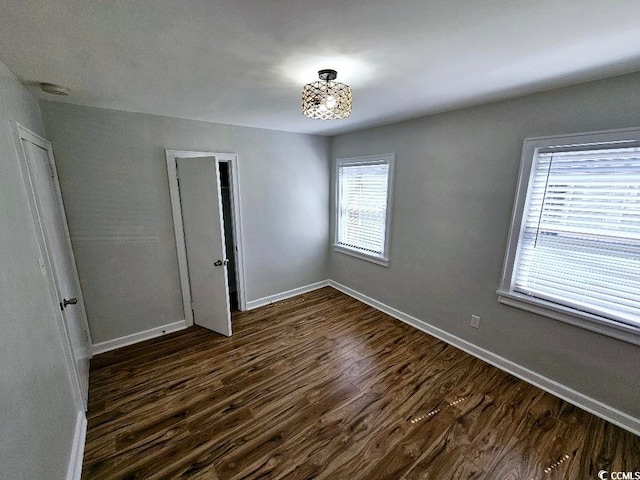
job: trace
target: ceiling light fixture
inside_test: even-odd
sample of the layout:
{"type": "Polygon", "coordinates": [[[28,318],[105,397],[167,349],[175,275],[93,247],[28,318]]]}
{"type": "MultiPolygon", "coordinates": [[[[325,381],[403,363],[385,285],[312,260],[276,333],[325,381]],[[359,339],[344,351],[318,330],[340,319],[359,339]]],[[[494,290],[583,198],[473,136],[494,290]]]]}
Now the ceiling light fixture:
{"type": "Polygon", "coordinates": [[[302,94],[302,111],[304,115],[310,118],[327,120],[347,118],[351,113],[352,107],[352,94],[351,89],[348,85],[335,81],[337,74],[336,70],[324,69],[318,72],[320,80],[308,84],[304,86],[302,94]]]}
{"type": "Polygon", "coordinates": [[[47,93],[55,95],[65,96],[69,96],[69,89],[61,85],[53,84],[43,82],[39,84],[41,90],[47,93]]]}

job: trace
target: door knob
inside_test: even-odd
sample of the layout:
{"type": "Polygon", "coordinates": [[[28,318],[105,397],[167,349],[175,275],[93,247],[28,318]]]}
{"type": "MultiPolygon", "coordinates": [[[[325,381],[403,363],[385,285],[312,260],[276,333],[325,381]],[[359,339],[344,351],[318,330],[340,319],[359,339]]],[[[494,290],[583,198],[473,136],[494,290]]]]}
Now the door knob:
{"type": "Polygon", "coordinates": [[[63,299],[63,308],[67,308],[65,307],[69,305],[74,305],[78,303],[78,302],[77,298],[72,298],[68,299],[63,299]]]}
{"type": "Polygon", "coordinates": [[[226,266],[229,262],[228,258],[227,260],[226,258],[223,262],[224,265],[226,266]]]}
{"type": "Polygon", "coordinates": [[[218,267],[223,265],[223,262],[221,260],[217,260],[214,264],[213,263],[214,267],[218,267]]]}

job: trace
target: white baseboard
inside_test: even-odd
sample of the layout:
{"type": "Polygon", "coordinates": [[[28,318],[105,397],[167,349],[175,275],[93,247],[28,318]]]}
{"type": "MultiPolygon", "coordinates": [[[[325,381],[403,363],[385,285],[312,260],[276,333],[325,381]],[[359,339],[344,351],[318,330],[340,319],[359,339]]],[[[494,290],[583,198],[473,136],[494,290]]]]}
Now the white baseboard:
{"type": "Polygon", "coordinates": [[[328,279],[315,283],[300,287],[283,292],[247,302],[247,310],[250,310],[286,299],[295,296],[328,286],[330,281],[328,279]]]}
{"type": "Polygon", "coordinates": [[[407,314],[343,285],[329,279],[329,285],[336,289],[393,317],[460,349],[471,355],[546,391],[568,402],[635,434],[640,436],[640,419],[611,407],[598,400],[594,399],[489,351],[407,314]]]}
{"type": "MultiPolygon", "coordinates": [[[[176,322],[151,329],[95,344],[92,347],[92,353],[95,355],[140,342],[166,334],[187,328],[188,326],[185,320],[176,322]]],[[[247,302],[247,310],[251,310],[263,306],[295,296],[315,290],[329,285],[329,279],[318,282],[247,302]]]]}
{"type": "MultiPolygon", "coordinates": [[[[467,353],[550,393],[597,416],[640,436],[640,420],[628,414],[570,388],[476,345],[419,319],[385,304],[332,280],[326,280],[247,302],[247,311],[321,288],[330,286],[391,316],[462,350],[467,353]]],[[[183,320],[169,324],[93,345],[93,355],[112,350],[186,328],[186,322],[183,320]]]]}
{"type": "Polygon", "coordinates": [[[80,411],[77,416],[73,441],[67,471],[66,480],[80,480],[81,476],[86,434],[87,430],[87,420],[84,412],[80,411]]]}
{"type": "Polygon", "coordinates": [[[157,337],[169,333],[184,329],[187,327],[185,319],[175,322],[147,330],[99,343],[93,345],[92,349],[94,355],[102,353],[157,337]]]}

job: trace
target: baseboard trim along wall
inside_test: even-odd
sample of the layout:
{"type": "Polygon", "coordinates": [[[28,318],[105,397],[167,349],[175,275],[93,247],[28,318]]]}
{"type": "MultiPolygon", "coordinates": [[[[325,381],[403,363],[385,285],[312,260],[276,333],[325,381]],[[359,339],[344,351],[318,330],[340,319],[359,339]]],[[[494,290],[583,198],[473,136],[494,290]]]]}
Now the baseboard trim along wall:
{"type": "Polygon", "coordinates": [[[94,355],[117,349],[125,346],[130,345],[154,338],[166,334],[184,329],[187,327],[185,319],[179,321],[139,332],[92,345],[92,351],[94,355]]]}
{"type": "MultiPolygon", "coordinates": [[[[315,290],[326,286],[330,286],[372,307],[447,343],[506,372],[511,374],[599,417],[640,436],[640,419],[621,411],[548,378],[441,329],[348,287],[332,280],[325,280],[247,302],[247,310],[251,310],[315,290]]],[[[186,328],[186,322],[182,320],[167,325],[97,344],[92,347],[94,355],[112,350],[186,328]]]]}
{"type": "Polygon", "coordinates": [[[274,303],[291,297],[309,292],[329,285],[330,280],[323,280],[315,283],[300,287],[283,292],[247,302],[247,310],[251,310],[256,308],[274,303]]]}
{"type": "Polygon", "coordinates": [[[591,413],[635,434],[640,436],[640,419],[634,417],[607,405],[526,368],[456,336],[376,300],[330,279],[327,283],[332,287],[376,309],[464,351],[469,354],[482,360],[535,386],[591,413]]]}
{"type": "Polygon", "coordinates": [[[81,476],[86,434],[87,430],[87,420],[84,412],[80,411],[77,416],[73,441],[67,471],[66,480],[80,480],[81,476]]]}
{"type": "MultiPolygon", "coordinates": [[[[92,354],[96,355],[137,343],[169,333],[187,328],[186,320],[176,322],[151,329],[95,344],[92,347],[92,354]]],[[[254,300],[247,302],[247,310],[251,310],[257,308],[298,295],[312,291],[329,285],[329,279],[318,282],[254,300]]]]}

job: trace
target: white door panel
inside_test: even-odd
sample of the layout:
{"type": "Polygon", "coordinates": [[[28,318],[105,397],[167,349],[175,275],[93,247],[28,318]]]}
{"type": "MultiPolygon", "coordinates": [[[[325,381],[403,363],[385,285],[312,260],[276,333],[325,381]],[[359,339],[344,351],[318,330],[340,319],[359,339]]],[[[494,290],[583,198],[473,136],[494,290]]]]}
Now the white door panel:
{"type": "Polygon", "coordinates": [[[194,323],[226,336],[231,336],[231,323],[228,290],[227,267],[222,219],[222,207],[218,166],[215,157],[201,157],[197,158],[177,158],[176,161],[189,276],[194,323]]]}
{"type": "Polygon", "coordinates": [[[64,319],[64,324],[82,400],[86,409],[87,405],[90,355],[89,338],[84,308],[74,260],[68,237],[68,230],[57,182],[52,164],[53,160],[48,150],[23,137],[22,142],[25,154],[39,222],[44,236],[43,253],[49,257],[58,298],[64,319]]]}

